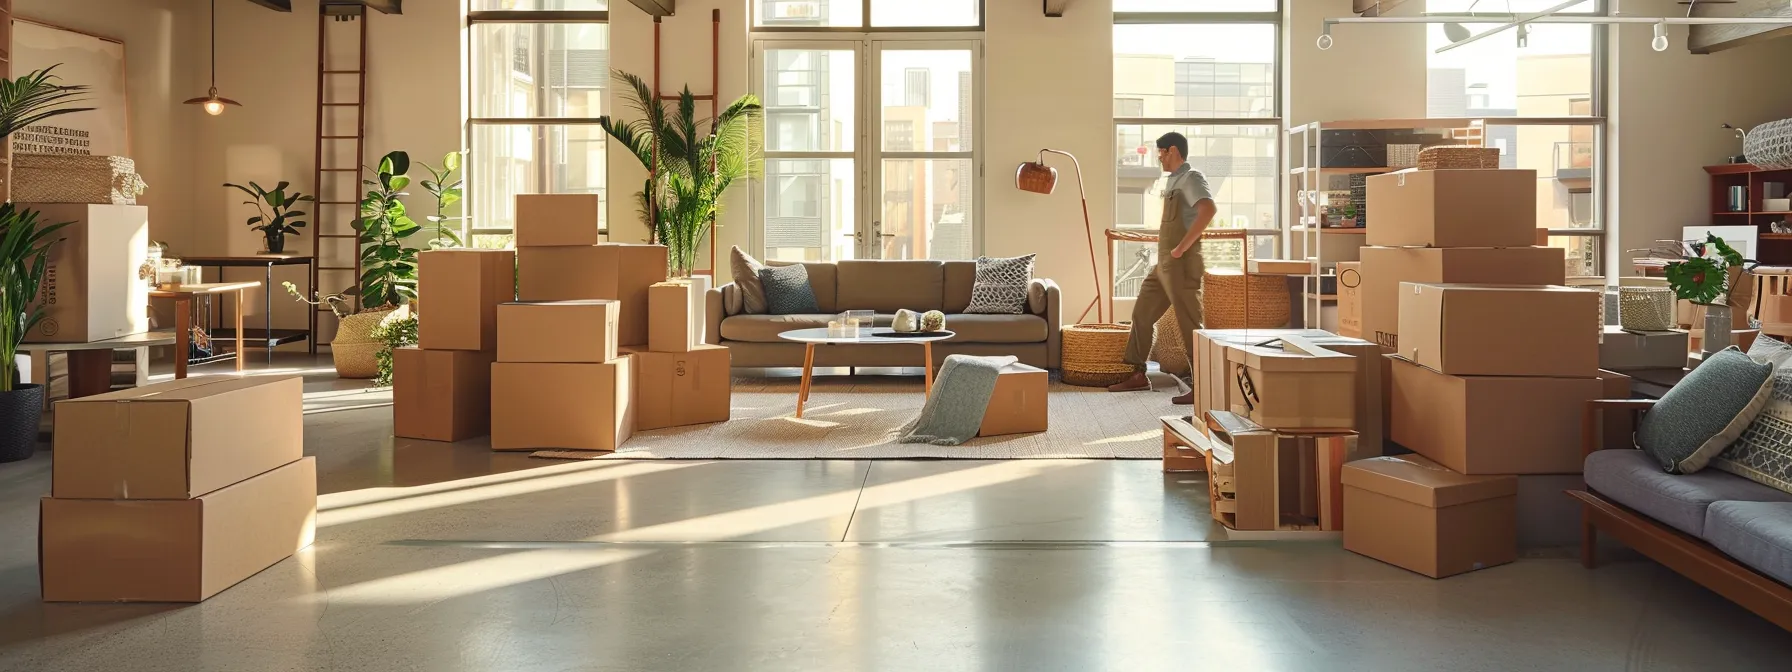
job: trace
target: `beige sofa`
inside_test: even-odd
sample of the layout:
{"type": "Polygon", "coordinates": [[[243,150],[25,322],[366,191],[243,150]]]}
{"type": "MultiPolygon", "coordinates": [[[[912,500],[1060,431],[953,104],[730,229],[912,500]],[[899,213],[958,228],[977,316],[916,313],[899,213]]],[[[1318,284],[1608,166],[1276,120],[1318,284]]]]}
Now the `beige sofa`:
{"type": "MultiPolygon", "coordinates": [[[[1019,315],[966,314],[975,277],[974,261],[898,261],[860,260],[835,263],[804,263],[822,313],[791,315],[745,314],[739,287],[731,283],[708,291],[706,337],[708,343],[729,346],[735,367],[794,367],[803,365],[804,345],[779,339],[779,333],[795,329],[825,327],[830,317],[847,310],[873,310],[879,326],[888,326],[896,310],[941,310],[947,314],[947,328],[957,336],[932,348],[936,365],[949,354],[1012,355],[1035,367],[1057,369],[1060,361],[1060,289],[1052,280],[1034,279],[1030,287],[1028,313],[1019,315]]],[[[880,344],[817,348],[816,366],[919,366],[920,347],[912,344],[880,344]]]]}

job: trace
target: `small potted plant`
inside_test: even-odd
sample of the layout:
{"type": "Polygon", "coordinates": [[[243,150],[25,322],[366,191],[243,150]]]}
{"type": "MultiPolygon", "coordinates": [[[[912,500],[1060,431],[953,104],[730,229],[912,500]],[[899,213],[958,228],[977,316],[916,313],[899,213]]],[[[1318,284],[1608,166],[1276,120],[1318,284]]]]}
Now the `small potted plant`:
{"type": "Polygon", "coordinates": [[[1733,310],[1738,302],[1746,302],[1746,298],[1740,298],[1734,294],[1744,284],[1746,271],[1755,265],[1755,261],[1746,259],[1720,237],[1709,234],[1705,242],[1688,244],[1690,251],[1682,260],[1667,263],[1665,273],[1669,285],[1679,299],[1689,301],[1702,308],[1704,314],[1702,352],[1711,354],[1732,345],[1733,310]]]}
{"type": "Polygon", "coordinates": [[[227,182],[224,186],[239,189],[252,198],[243,203],[257,207],[258,215],[248,219],[246,223],[252,229],[262,233],[265,243],[265,251],[270,254],[280,254],[284,252],[285,235],[300,235],[299,228],[305,227],[307,223],[300,219],[306,212],[292,209],[302,202],[314,202],[314,197],[302,194],[295,190],[289,195],[286,191],[291,183],[282,181],[272,190],[267,190],[251,180],[248,187],[227,182]]]}

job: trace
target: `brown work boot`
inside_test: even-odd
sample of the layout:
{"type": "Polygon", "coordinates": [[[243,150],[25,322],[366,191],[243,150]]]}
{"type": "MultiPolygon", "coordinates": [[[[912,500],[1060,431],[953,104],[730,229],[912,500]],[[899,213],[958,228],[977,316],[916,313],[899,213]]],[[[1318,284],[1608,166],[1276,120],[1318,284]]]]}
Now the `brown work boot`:
{"type": "Polygon", "coordinates": [[[1119,383],[1111,385],[1107,388],[1110,392],[1121,392],[1142,391],[1151,389],[1149,380],[1144,372],[1135,372],[1131,377],[1119,383]]]}
{"type": "Polygon", "coordinates": [[[1175,405],[1192,405],[1194,402],[1194,392],[1192,391],[1172,398],[1171,403],[1175,405]]]}

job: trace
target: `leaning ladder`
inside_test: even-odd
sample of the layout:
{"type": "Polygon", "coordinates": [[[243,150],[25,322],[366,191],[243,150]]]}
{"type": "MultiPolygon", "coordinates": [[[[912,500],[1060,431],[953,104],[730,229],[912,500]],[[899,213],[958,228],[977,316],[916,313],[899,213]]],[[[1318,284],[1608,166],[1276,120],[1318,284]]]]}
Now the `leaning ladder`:
{"type": "MultiPolygon", "coordinates": [[[[311,285],[314,302],[327,293],[321,290],[320,275],[335,280],[345,273],[351,274],[343,287],[358,286],[361,272],[358,235],[353,226],[357,216],[365,138],[368,62],[368,16],[364,7],[326,6],[319,10],[318,25],[317,97],[314,195],[316,203],[311,285]],[[332,58],[329,39],[332,24],[339,26],[351,23],[358,31],[352,60],[340,54],[332,58]],[[353,100],[338,100],[347,87],[337,87],[335,78],[355,78],[353,100]],[[352,165],[341,165],[341,148],[352,141],[354,147],[352,165]],[[353,110],[353,126],[347,128],[346,114],[337,114],[353,110]],[[336,240],[350,241],[347,247],[327,244],[336,240]]],[[[320,318],[334,318],[326,301],[314,307],[320,318]]],[[[359,292],[352,292],[357,309],[361,308],[359,292]]]]}

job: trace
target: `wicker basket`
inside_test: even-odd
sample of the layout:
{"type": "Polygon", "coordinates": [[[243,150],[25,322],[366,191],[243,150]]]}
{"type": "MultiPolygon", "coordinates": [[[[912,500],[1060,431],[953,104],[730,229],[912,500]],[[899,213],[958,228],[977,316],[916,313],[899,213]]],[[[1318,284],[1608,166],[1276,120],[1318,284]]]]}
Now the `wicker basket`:
{"type": "Polygon", "coordinates": [[[339,377],[363,379],[372,378],[377,375],[377,354],[382,344],[372,338],[371,333],[392,310],[385,309],[366,311],[342,318],[335,336],[330,344],[334,365],[339,377]]]}
{"type": "Polygon", "coordinates": [[[17,154],[13,171],[12,199],[16,202],[136,205],[136,198],[148,187],[135,171],[134,160],[125,157],[46,154],[17,154]]]}
{"type": "Polygon", "coordinates": [[[1290,295],[1286,277],[1281,275],[1245,274],[1240,271],[1228,270],[1208,270],[1205,275],[1202,303],[1204,312],[1203,327],[1207,329],[1269,328],[1283,328],[1291,318],[1290,295]],[[1247,307],[1246,282],[1249,286],[1247,307]]]}
{"type": "Polygon", "coordinates": [[[1121,382],[1132,376],[1135,370],[1132,365],[1125,363],[1124,358],[1131,329],[1128,325],[1112,324],[1080,324],[1065,327],[1062,332],[1061,376],[1065,383],[1078,386],[1103,387],[1121,382]]]}
{"type": "Polygon", "coordinates": [[[1675,320],[1675,302],[1676,296],[1672,290],[1664,287],[1619,287],[1619,323],[1625,330],[1648,331],[1664,331],[1673,329],[1675,320]]]}
{"type": "Polygon", "coordinates": [[[1415,144],[1388,144],[1387,149],[1387,166],[1392,168],[1401,169],[1414,167],[1418,165],[1418,158],[1423,145],[1415,144]]]}
{"type": "Polygon", "coordinates": [[[1419,152],[1417,167],[1422,170],[1461,169],[1499,169],[1499,150],[1495,148],[1486,148],[1466,146],[1438,146],[1424,149],[1419,152]]]}
{"type": "Polygon", "coordinates": [[[1180,324],[1176,311],[1172,308],[1167,310],[1154,326],[1154,342],[1151,360],[1158,362],[1160,370],[1165,373],[1181,376],[1187,375],[1191,369],[1190,356],[1180,329],[1180,324]]]}

